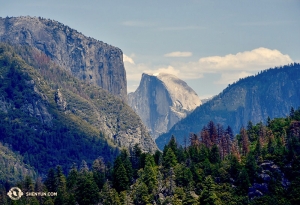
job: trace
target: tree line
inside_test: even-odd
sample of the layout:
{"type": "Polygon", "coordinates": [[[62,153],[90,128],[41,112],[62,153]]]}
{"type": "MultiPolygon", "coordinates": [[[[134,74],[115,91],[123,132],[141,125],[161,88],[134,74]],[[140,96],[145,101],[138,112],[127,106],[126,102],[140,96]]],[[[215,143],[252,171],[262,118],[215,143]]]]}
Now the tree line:
{"type": "MultiPolygon", "coordinates": [[[[45,179],[38,178],[34,181],[29,177],[15,185],[25,190],[36,191],[41,190],[59,193],[56,197],[24,197],[17,203],[22,204],[104,204],[228,204],[300,204],[300,198],[300,157],[300,109],[294,110],[292,107],[290,115],[286,118],[268,119],[266,125],[259,123],[255,125],[249,122],[247,127],[241,129],[239,134],[233,137],[229,127],[223,129],[221,125],[216,125],[211,121],[197,134],[191,132],[188,146],[180,146],[176,143],[176,139],[174,135],[164,148],[163,152],[157,151],[153,154],[143,153],[137,144],[129,150],[123,150],[116,158],[113,163],[107,162],[101,158],[97,158],[91,165],[82,160],[80,167],[74,164],[66,175],[60,166],[50,169],[45,179]],[[260,196],[250,197],[249,191],[256,183],[266,187],[267,191],[260,196]],[[267,170],[263,167],[269,163],[275,170],[267,170]],[[288,182],[283,186],[283,178],[288,182]]],[[[1,204],[12,204],[15,203],[5,196],[8,188],[2,185],[1,190],[1,204]]]]}

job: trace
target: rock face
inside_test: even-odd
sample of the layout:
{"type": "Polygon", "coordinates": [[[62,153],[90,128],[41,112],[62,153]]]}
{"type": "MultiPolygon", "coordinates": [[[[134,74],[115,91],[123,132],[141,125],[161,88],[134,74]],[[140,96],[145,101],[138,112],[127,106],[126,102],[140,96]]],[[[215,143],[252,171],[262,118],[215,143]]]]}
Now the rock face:
{"type": "Polygon", "coordinates": [[[280,180],[282,186],[286,191],[290,185],[290,184],[289,180],[285,177],[285,175],[276,164],[272,161],[265,161],[259,165],[260,167],[261,172],[262,173],[258,174],[258,178],[257,183],[253,183],[253,184],[248,190],[248,196],[250,200],[251,200],[256,197],[260,197],[268,193],[269,191],[269,182],[270,182],[272,178],[269,174],[273,176],[277,176],[277,180],[280,180]]]}
{"type": "Polygon", "coordinates": [[[123,62],[123,55],[120,49],[86,36],[67,26],[55,21],[42,18],[24,17],[14,17],[10,18],[0,18],[0,41],[15,44],[28,45],[37,48],[48,56],[53,61],[61,67],[70,72],[77,78],[101,87],[126,102],[127,100],[127,89],[126,74],[123,62]]]}
{"type": "Polygon", "coordinates": [[[24,114],[23,117],[33,117],[46,126],[50,127],[55,126],[54,122],[65,119],[61,124],[68,122],[73,122],[79,124],[75,127],[82,129],[90,135],[98,135],[100,131],[109,145],[121,148],[131,148],[138,144],[142,151],[154,153],[157,149],[157,146],[139,117],[124,101],[105,90],[97,86],[91,85],[77,79],[72,75],[63,69],[50,62],[45,66],[38,67],[39,63],[33,62],[37,51],[33,48],[18,46],[17,49],[0,42],[0,111],[9,114],[11,110],[24,114]],[[26,55],[27,59],[23,56],[17,54],[16,50],[20,53],[26,55]],[[13,85],[7,88],[4,86],[13,85]],[[20,89],[16,85],[20,84],[20,89]],[[10,66],[1,66],[6,64],[10,66]],[[14,62],[13,66],[10,62],[14,62]]]}
{"type": "Polygon", "coordinates": [[[185,117],[198,106],[202,103],[196,93],[183,81],[173,75],[164,73],[154,74],[153,75],[143,73],[139,88],[133,93],[128,93],[128,103],[132,108],[141,118],[144,123],[151,132],[153,138],[157,138],[161,134],[166,132],[177,122],[185,117]]]}
{"type": "Polygon", "coordinates": [[[190,115],[173,126],[169,132],[160,136],[160,137],[155,140],[160,149],[168,142],[172,134],[176,136],[177,142],[183,144],[184,136],[187,136],[191,132],[197,133],[211,120],[224,126],[230,126],[235,134],[239,132],[242,126],[246,126],[249,121],[255,124],[261,122],[265,122],[268,117],[273,118],[280,117],[284,117],[288,115],[292,107],[297,108],[300,106],[300,64],[295,64],[267,70],[255,76],[251,76],[241,80],[229,86],[219,94],[209,101],[195,109],[190,115]]]}

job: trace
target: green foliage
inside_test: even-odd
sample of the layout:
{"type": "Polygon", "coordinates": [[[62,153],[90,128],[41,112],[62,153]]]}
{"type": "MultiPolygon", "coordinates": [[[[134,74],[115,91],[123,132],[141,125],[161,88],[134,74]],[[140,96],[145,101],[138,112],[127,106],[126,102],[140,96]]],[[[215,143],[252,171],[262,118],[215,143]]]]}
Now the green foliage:
{"type": "Polygon", "coordinates": [[[111,188],[108,182],[106,182],[103,187],[103,188],[100,193],[100,202],[104,205],[113,205],[111,204],[121,205],[119,196],[117,192],[114,188],[111,188]]]}
{"type": "MultiPolygon", "coordinates": [[[[83,159],[90,163],[100,155],[107,160],[112,161],[118,153],[118,150],[108,142],[105,136],[95,125],[94,116],[90,99],[83,96],[83,93],[94,92],[98,95],[103,92],[103,101],[114,98],[99,88],[95,88],[91,86],[87,86],[50,62],[45,55],[39,53],[31,48],[18,46],[15,49],[5,44],[0,44],[0,72],[1,78],[0,85],[1,103],[3,102],[4,108],[0,112],[0,141],[21,154],[25,163],[32,166],[41,174],[45,174],[49,168],[61,164],[65,174],[73,162],[79,164],[83,159]],[[59,109],[54,98],[58,87],[61,91],[71,107],[81,113],[85,113],[91,116],[90,118],[86,117],[59,109]],[[40,58],[45,58],[44,65],[41,64],[40,58]],[[82,90],[85,85],[87,90],[82,90]]],[[[15,168],[19,169],[19,165],[15,168]]],[[[8,175],[7,170],[5,175],[8,175]]]]}
{"type": "MultiPolygon", "coordinates": [[[[8,145],[0,148],[0,175],[3,179],[0,184],[0,204],[11,204],[6,194],[12,182],[20,181],[17,185],[25,191],[51,191],[59,193],[56,197],[39,198],[35,197],[20,200],[21,204],[142,204],[273,204],[299,204],[300,182],[300,126],[299,117],[300,110],[291,110],[290,116],[286,118],[268,120],[267,127],[260,123],[255,125],[249,122],[246,130],[243,128],[238,136],[234,139],[229,128],[225,131],[219,126],[215,126],[211,120],[199,135],[191,134],[191,146],[185,147],[178,146],[174,135],[161,154],[158,150],[154,155],[143,153],[137,144],[128,151],[124,150],[120,152],[109,144],[106,140],[105,134],[96,129],[93,123],[97,121],[94,115],[93,105],[98,106],[102,109],[104,114],[117,107],[123,115],[127,115],[126,106],[119,102],[113,103],[114,98],[107,100],[111,96],[93,87],[86,87],[80,82],[58,69],[59,75],[54,74],[57,68],[53,65],[40,65],[41,71],[37,72],[29,66],[16,55],[12,56],[12,50],[6,50],[0,46],[1,75],[4,80],[0,82],[0,90],[13,108],[5,110],[0,113],[0,139],[8,145]],[[49,103],[49,113],[53,118],[50,124],[43,123],[35,116],[30,116],[23,112],[22,103],[31,99],[36,99],[49,103]],[[263,180],[258,176],[262,171],[262,163],[270,161],[278,166],[263,171],[269,175],[271,179],[267,183],[268,190],[262,197],[248,198],[249,187],[263,180]],[[53,93],[58,87],[68,99],[69,103],[83,112],[82,116],[91,115],[84,121],[70,113],[66,113],[58,109],[53,101],[53,93]],[[37,179],[28,168],[28,177],[24,174],[26,165],[23,161],[33,166],[41,173],[48,172],[45,180],[37,179]],[[34,86],[45,94],[49,100],[40,98],[34,91],[34,86]],[[38,76],[42,80],[34,85],[29,83],[33,78],[35,83],[38,76]],[[8,181],[6,173],[16,174],[8,181]],[[54,83],[54,78],[66,81],[60,83],[54,83]],[[40,165],[39,160],[45,160],[46,164],[40,165]],[[22,157],[12,151],[18,150],[22,157]],[[82,163],[78,171],[76,165],[82,163]],[[282,179],[287,180],[284,187],[282,179]],[[114,162],[110,163],[116,154],[114,162]]],[[[135,124],[120,122],[117,127],[111,129],[122,130],[135,124]]],[[[112,116],[117,116],[121,113],[113,111],[112,116]]],[[[31,65],[37,64],[32,60],[31,65]]],[[[32,58],[29,51],[28,58],[32,58]]]]}
{"type": "Polygon", "coordinates": [[[163,166],[167,169],[172,168],[170,167],[175,167],[176,163],[177,165],[177,160],[175,155],[172,149],[171,148],[167,148],[166,154],[165,155],[163,159],[163,166]]]}
{"type": "Polygon", "coordinates": [[[203,186],[203,190],[200,197],[200,204],[218,205],[222,204],[221,203],[221,201],[216,194],[215,189],[215,185],[211,177],[212,176],[207,176],[205,179],[203,186]]]}
{"type": "Polygon", "coordinates": [[[36,174],[33,168],[23,162],[23,157],[18,154],[13,152],[8,146],[4,146],[0,141],[0,182],[12,183],[16,183],[18,181],[24,180],[26,176],[31,176],[29,177],[36,178],[36,174]]]}

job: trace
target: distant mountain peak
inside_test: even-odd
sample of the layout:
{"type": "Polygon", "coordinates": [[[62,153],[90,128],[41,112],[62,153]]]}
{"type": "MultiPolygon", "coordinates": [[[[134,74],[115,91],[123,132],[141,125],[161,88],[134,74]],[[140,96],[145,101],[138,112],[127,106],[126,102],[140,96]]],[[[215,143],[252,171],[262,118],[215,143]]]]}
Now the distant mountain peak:
{"type": "Polygon", "coordinates": [[[198,106],[201,105],[201,101],[195,91],[191,88],[185,82],[174,75],[166,73],[143,73],[139,87],[135,92],[128,95],[129,100],[129,104],[142,119],[144,123],[151,131],[153,137],[156,138],[158,135],[167,131],[177,122],[183,118],[198,106]]]}
{"type": "Polygon", "coordinates": [[[160,149],[167,143],[172,135],[176,137],[178,144],[184,144],[184,137],[189,135],[190,132],[198,133],[210,120],[225,126],[230,126],[235,134],[238,133],[242,126],[246,126],[249,121],[251,121],[255,124],[263,121],[269,117],[271,118],[284,117],[288,115],[291,107],[300,107],[300,64],[295,63],[292,64],[265,70],[254,76],[250,76],[239,80],[226,88],[220,93],[197,108],[181,121],[176,123],[168,132],[160,136],[155,140],[160,149]]]}

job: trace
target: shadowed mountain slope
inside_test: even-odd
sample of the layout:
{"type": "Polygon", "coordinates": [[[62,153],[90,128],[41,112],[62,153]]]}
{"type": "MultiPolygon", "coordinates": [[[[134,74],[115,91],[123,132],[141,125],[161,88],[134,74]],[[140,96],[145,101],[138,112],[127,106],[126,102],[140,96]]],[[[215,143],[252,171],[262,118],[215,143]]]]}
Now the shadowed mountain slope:
{"type": "Polygon", "coordinates": [[[211,100],[196,109],[188,116],[179,122],[175,124],[169,132],[160,136],[156,141],[157,145],[161,148],[168,142],[172,134],[175,135],[179,143],[183,144],[184,137],[188,137],[190,132],[195,132],[197,133],[211,120],[226,126],[228,125],[232,127],[234,133],[238,133],[241,127],[247,125],[248,121],[252,121],[254,123],[263,122],[268,118],[284,117],[289,114],[291,107],[300,107],[300,64],[294,63],[296,64],[266,70],[257,75],[244,78],[229,86],[211,100]]]}

